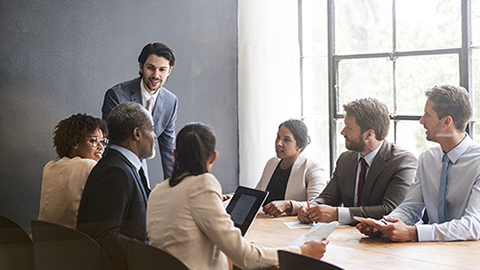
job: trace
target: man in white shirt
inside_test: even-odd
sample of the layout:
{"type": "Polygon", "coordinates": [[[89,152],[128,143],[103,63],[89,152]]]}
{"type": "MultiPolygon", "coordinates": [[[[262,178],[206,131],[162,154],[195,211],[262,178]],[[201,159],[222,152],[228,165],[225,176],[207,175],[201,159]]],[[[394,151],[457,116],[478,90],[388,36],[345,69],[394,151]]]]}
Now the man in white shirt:
{"type": "Polygon", "coordinates": [[[344,105],[345,116],[344,120],[345,126],[341,133],[345,138],[345,146],[349,150],[341,154],[337,161],[335,170],[331,179],[324,190],[315,200],[310,203],[311,207],[305,206],[300,209],[297,217],[302,223],[338,221],[347,224],[352,224],[356,223],[352,216],[379,218],[389,213],[402,202],[413,179],[417,163],[415,157],[409,152],[385,140],[388,133],[390,120],[387,106],[372,97],[353,101],[344,105]]]}
{"type": "Polygon", "coordinates": [[[419,157],[418,167],[414,182],[405,199],[394,211],[384,218],[384,223],[392,223],[384,225],[368,225],[361,223],[356,226],[359,231],[370,236],[376,236],[382,233],[392,241],[440,241],[473,240],[480,239],[480,145],[474,142],[465,131],[466,126],[472,114],[472,110],[468,92],[462,87],[445,85],[433,87],[426,92],[427,99],[423,115],[420,122],[426,130],[427,140],[435,142],[439,144],[422,153],[419,157]],[[428,224],[418,223],[425,209],[429,219],[428,224]]]}

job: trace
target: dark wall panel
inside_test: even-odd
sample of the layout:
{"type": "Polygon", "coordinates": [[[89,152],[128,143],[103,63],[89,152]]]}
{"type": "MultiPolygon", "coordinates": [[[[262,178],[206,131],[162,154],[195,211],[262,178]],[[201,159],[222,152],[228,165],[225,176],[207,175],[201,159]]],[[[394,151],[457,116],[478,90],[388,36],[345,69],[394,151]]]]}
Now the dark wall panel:
{"type": "MultiPolygon", "coordinates": [[[[232,192],[238,183],[237,87],[237,0],[138,0],[134,1],[120,0],[16,0],[0,2],[0,126],[1,130],[0,149],[0,215],[5,215],[29,230],[29,222],[37,217],[40,192],[42,168],[46,162],[56,158],[52,140],[52,132],[57,122],[75,113],[82,112],[101,117],[100,109],[106,89],[119,82],[135,78],[138,73],[137,57],[142,47],[148,42],[162,41],[174,48],[178,59],[166,87],[179,97],[177,131],[186,123],[192,121],[202,121],[211,125],[217,133],[220,156],[213,172],[222,184],[224,191],[232,192]]],[[[159,159],[149,160],[150,176],[155,184],[163,179],[159,159]]]]}

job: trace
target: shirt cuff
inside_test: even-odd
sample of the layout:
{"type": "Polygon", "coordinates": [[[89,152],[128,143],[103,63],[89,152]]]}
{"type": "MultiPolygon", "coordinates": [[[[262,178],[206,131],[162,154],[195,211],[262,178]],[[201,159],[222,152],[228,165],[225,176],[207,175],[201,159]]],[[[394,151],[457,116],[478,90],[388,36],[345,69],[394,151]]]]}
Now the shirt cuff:
{"type": "Polygon", "coordinates": [[[417,235],[419,243],[420,242],[430,241],[434,241],[433,226],[429,224],[417,224],[419,225],[415,225],[417,230],[417,235]]]}
{"type": "Polygon", "coordinates": [[[298,211],[301,207],[303,207],[307,208],[307,204],[306,202],[296,201],[290,200],[292,207],[291,211],[286,214],[293,215],[297,215],[298,211]]]}
{"type": "Polygon", "coordinates": [[[352,223],[352,219],[351,216],[350,211],[348,208],[344,207],[337,207],[338,215],[338,221],[341,223],[348,224],[352,223]]]}

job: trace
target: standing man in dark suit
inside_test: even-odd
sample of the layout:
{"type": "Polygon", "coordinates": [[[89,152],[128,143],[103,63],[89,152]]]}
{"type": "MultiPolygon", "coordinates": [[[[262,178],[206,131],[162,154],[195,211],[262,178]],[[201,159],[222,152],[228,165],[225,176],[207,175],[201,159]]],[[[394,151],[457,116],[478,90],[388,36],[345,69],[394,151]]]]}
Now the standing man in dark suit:
{"type": "Polygon", "coordinates": [[[134,238],[144,242],[147,240],[146,233],[146,204],[150,191],[147,185],[142,166],[141,160],[154,156],[155,133],[151,116],[145,108],[138,103],[128,102],[118,105],[111,113],[107,122],[110,132],[109,136],[111,144],[103,157],[92,170],[87,180],[82,196],[78,212],[77,229],[91,236],[104,248],[111,262],[115,269],[124,269],[123,255],[117,240],[122,237],[134,238]]]}
{"type": "Polygon", "coordinates": [[[315,199],[310,208],[302,207],[297,216],[300,221],[305,223],[338,221],[342,223],[351,224],[357,223],[352,216],[380,218],[389,213],[402,202],[413,179],[417,163],[415,157],[409,152],[385,140],[388,133],[390,120],[386,105],[373,98],[356,100],[344,105],[345,116],[344,120],[345,126],[341,133],[345,138],[345,146],[349,151],[342,153],[338,159],[333,176],[322,193],[315,199]]]}
{"type": "MultiPolygon", "coordinates": [[[[171,73],[176,59],[173,51],[170,47],[163,43],[148,43],[142,50],[138,58],[140,77],[132,80],[120,83],[107,90],[102,108],[102,118],[106,121],[113,108],[119,104],[130,101],[138,103],[144,106],[152,115],[162,163],[164,178],[170,177],[173,169],[173,154],[175,134],[175,125],[178,101],[177,97],[171,92],[163,87],[171,73]]],[[[142,164],[148,179],[148,171],[146,165],[146,161],[142,164]]]]}

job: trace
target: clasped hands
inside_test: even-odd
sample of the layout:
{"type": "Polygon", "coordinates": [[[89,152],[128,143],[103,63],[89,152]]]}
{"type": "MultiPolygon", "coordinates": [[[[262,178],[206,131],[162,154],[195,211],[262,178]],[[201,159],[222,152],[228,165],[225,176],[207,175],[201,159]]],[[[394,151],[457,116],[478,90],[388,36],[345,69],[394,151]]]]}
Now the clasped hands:
{"type": "Polygon", "coordinates": [[[298,220],[302,223],[322,222],[326,223],[338,220],[338,214],[337,207],[333,207],[328,205],[321,204],[323,205],[316,205],[309,208],[303,207],[300,208],[297,215],[298,220]]]}

